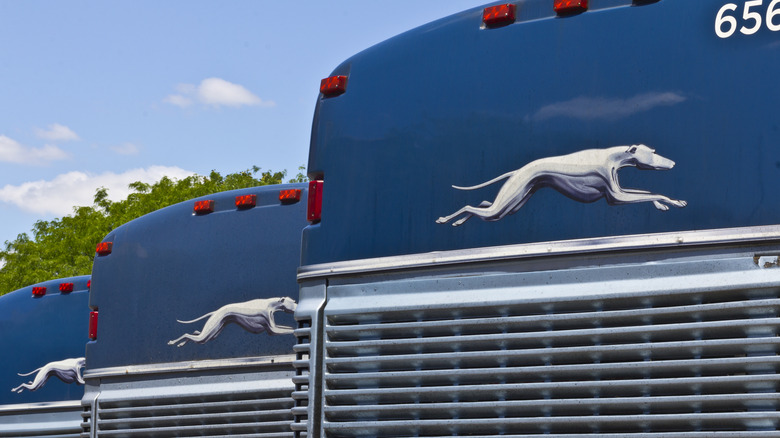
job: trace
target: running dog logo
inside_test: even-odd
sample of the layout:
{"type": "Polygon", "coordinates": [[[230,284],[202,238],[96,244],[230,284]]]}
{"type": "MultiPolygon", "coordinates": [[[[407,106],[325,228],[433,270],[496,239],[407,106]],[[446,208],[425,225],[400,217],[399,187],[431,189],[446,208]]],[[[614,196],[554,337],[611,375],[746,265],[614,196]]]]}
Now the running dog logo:
{"type": "Polygon", "coordinates": [[[85,365],[85,358],[73,358],[49,363],[37,369],[25,374],[17,374],[24,377],[36,374],[33,380],[27,383],[24,383],[12,389],[11,392],[21,393],[25,389],[31,391],[35,391],[43,387],[51,376],[55,376],[67,384],[75,383],[83,385],[85,382],[81,374],[81,370],[85,365]]]}
{"type": "Polygon", "coordinates": [[[256,299],[244,302],[229,304],[193,320],[187,321],[176,320],[184,324],[194,323],[208,317],[201,331],[195,331],[191,334],[186,333],[179,338],[169,341],[167,345],[176,345],[180,348],[188,342],[203,344],[217,337],[227,324],[235,323],[251,333],[258,334],[266,331],[269,335],[290,334],[294,331],[292,327],[277,325],[274,318],[274,312],[281,311],[288,313],[293,313],[298,305],[291,297],[277,297],[265,299],[256,299]]]}
{"type": "Polygon", "coordinates": [[[656,154],[654,149],[642,144],[628,146],[619,146],[603,149],[595,149],[585,150],[566,155],[539,159],[520,168],[478,185],[470,187],[451,186],[459,190],[472,190],[488,186],[503,179],[507,179],[499,191],[494,201],[484,201],[476,207],[467,205],[449,216],[440,217],[436,222],[442,225],[462,215],[451,226],[460,226],[474,215],[485,221],[497,221],[508,215],[516,213],[539,188],[551,187],[571,199],[585,203],[592,203],[604,197],[609,206],[643,202],[652,202],[657,210],[669,211],[669,205],[681,208],[686,206],[688,202],[641,190],[624,188],[620,186],[617,173],[619,169],[629,166],[644,170],[669,170],[675,165],[674,161],[656,154]]]}

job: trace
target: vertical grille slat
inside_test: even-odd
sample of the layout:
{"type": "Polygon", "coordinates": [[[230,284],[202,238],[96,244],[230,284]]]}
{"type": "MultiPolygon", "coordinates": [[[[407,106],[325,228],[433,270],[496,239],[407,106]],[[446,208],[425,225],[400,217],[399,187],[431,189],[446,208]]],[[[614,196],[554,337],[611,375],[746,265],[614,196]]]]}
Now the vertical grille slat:
{"type": "Polygon", "coordinates": [[[83,407],[83,411],[81,415],[82,417],[80,438],[90,438],[91,434],[92,422],[91,407],[87,405],[83,407]]]}
{"type": "Polygon", "coordinates": [[[310,367],[309,363],[311,355],[311,319],[303,319],[298,322],[298,329],[294,333],[297,341],[294,348],[296,359],[292,362],[295,369],[295,375],[292,380],[296,390],[291,395],[295,403],[294,407],[291,411],[293,420],[290,426],[296,438],[306,437],[309,414],[309,409],[310,367]]]}
{"type": "MultiPolygon", "coordinates": [[[[610,284],[611,294],[603,294],[595,284],[591,298],[586,294],[561,294],[546,300],[524,300],[522,287],[495,292],[477,304],[431,298],[419,307],[393,308],[391,298],[375,308],[356,306],[347,299],[333,301],[324,309],[322,429],[328,437],[448,436],[561,437],[589,436],[647,438],[761,437],[780,436],[780,286],[676,290],[673,294],[659,286],[657,292],[646,286],[641,292],[614,293],[615,284],[610,284]]],[[[426,294],[418,283],[414,298],[426,294]]]]}

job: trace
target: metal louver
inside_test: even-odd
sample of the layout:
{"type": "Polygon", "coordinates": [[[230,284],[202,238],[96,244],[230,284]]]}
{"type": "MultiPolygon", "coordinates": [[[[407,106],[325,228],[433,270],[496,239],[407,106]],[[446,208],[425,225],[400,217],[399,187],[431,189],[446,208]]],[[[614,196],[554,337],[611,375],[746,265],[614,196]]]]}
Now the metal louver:
{"type": "Polygon", "coordinates": [[[730,273],[719,273],[714,265],[699,264],[697,268],[715,272],[699,277],[670,276],[668,267],[657,266],[644,272],[629,272],[629,267],[602,273],[623,278],[612,281],[595,281],[583,271],[565,274],[504,274],[499,280],[471,277],[429,279],[406,284],[356,285],[330,286],[324,316],[323,433],[331,437],[448,436],[576,437],[582,436],[680,438],[723,437],[780,437],[780,355],[780,283],[775,279],[780,272],[757,268],[724,282],[730,273]],[[362,305],[356,304],[358,290],[362,305]]]}

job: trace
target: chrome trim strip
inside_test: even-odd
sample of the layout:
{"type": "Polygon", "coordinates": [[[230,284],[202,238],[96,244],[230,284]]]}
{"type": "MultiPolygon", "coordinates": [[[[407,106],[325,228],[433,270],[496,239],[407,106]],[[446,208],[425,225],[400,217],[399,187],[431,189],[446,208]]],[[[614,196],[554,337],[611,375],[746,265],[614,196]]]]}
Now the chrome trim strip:
{"type": "Polygon", "coordinates": [[[83,376],[87,379],[117,376],[155,374],[187,372],[231,368],[244,368],[262,366],[275,366],[288,364],[292,371],[292,364],[295,359],[295,355],[279,355],[273,356],[208,360],[188,361],[178,362],[101,368],[92,370],[86,369],[83,376]]]}
{"type": "Polygon", "coordinates": [[[7,405],[0,405],[0,415],[12,414],[18,412],[28,414],[39,412],[70,410],[82,410],[81,400],[72,400],[70,401],[46,402],[13,404],[7,405]]]}
{"type": "Polygon", "coordinates": [[[780,225],[715,229],[603,237],[485,247],[374,258],[309,265],[300,267],[297,276],[298,281],[361,273],[447,265],[471,262],[483,262],[553,256],[583,254],[611,251],[617,251],[718,245],[742,243],[780,241],[780,225]]]}

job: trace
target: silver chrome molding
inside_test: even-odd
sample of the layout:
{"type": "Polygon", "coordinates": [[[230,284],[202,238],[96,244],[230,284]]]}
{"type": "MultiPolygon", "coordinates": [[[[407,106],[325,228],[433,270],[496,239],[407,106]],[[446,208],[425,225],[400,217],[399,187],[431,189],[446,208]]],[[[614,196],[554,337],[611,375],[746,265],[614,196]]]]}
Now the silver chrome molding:
{"type": "Polygon", "coordinates": [[[298,269],[298,281],[327,277],[373,272],[425,267],[450,265],[469,262],[482,262],[567,255],[588,254],[610,251],[622,251],[656,249],[675,247],[707,246],[757,242],[768,243],[773,241],[780,242],[780,225],[700,230],[602,237],[508,245],[433,252],[326,263],[303,266],[298,269]]]}
{"type": "Polygon", "coordinates": [[[46,412],[54,410],[75,409],[81,409],[81,400],[73,400],[71,401],[47,402],[14,404],[0,406],[0,414],[24,413],[28,414],[36,412],[46,412]]]}
{"type": "Polygon", "coordinates": [[[81,403],[79,399],[69,401],[43,402],[11,404],[0,406],[0,437],[37,437],[60,438],[78,438],[81,431],[81,403]]]}
{"type": "Polygon", "coordinates": [[[288,364],[292,370],[292,364],[295,359],[295,355],[281,355],[275,356],[229,359],[190,361],[129,366],[115,367],[111,367],[89,370],[85,370],[84,375],[85,379],[99,378],[115,376],[140,375],[174,373],[220,369],[229,368],[231,369],[264,366],[275,366],[288,364]]]}

